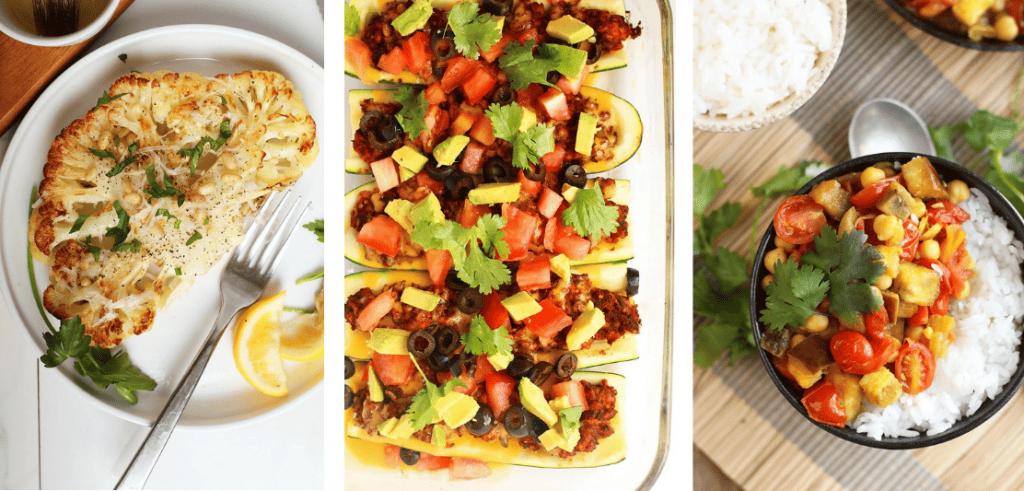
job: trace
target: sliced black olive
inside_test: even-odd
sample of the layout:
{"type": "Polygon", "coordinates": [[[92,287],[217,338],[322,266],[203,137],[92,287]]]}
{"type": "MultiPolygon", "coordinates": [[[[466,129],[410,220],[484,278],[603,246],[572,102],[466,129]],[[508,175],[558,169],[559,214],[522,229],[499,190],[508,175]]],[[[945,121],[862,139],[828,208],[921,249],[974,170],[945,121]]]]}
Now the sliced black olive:
{"type": "Polygon", "coordinates": [[[603,50],[599,39],[595,42],[591,42],[587,40],[580,43],[579,49],[583,50],[587,52],[587,57],[586,64],[591,65],[597,62],[601,57],[603,53],[603,50]]]}
{"type": "Polygon", "coordinates": [[[522,438],[528,435],[530,431],[528,427],[530,423],[530,419],[531,415],[521,406],[512,406],[505,410],[503,418],[503,424],[507,432],[512,436],[518,438],[522,438]]]}
{"type": "Polygon", "coordinates": [[[546,175],[547,171],[545,165],[542,163],[536,165],[527,163],[527,168],[523,169],[524,175],[527,179],[538,182],[542,182],[546,175]]]}
{"type": "Polygon", "coordinates": [[[412,466],[418,462],[420,458],[420,453],[417,451],[405,448],[400,449],[400,457],[403,462],[407,465],[412,466]]]}
{"type": "Polygon", "coordinates": [[[449,175],[450,175],[457,169],[453,166],[441,166],[434,157],[430,156],[427,161],[424,168],[428,176],[437,181],[445,181],[449,175]]]}
{"type": "Polygon", "coordinates": [[[548,431],[549,427],[544,421],[530,413],[529,415],[529,419],[527,426],[529,436],[539,443],[540,439],[540,435],[541,435],[548,431]]]}
{"type": "Polygon", "coordinates": [[[414,331],[408,338],[407,343],[407,350],[414,356],[418,358],[424,358],[430,356],[434,351],[436,347],[436,342],[434,336],[429,332],[425,330],[414,331]]]}
{"type": "Polygon", "coordinates": [[[529,359],[517,356],[511,361],[507,367],[508,374],[514,379],[518,379],[528,375],[535,364],[529,359]]]}
{"type": "Polygon", "coordinates": [[[445,286],[451,290],[458,292],[468,287],[468,284],[459,278],[456,270],[453,269],[448,271],[445,281],[445,286]]]}
{"type": "Polygon", "coordinates": [[[554,44],[566,46],[571,46],[569,42],[565,40],[553,36],[549,36],[544,42],[546,44],[554,44]]]}
{"type": "Polygon", "coordinates": [[[443,61],[451,59],[457,52],[454,39],[444,36],[441,37],[435,37],[431,42],[432,51],[436,59],[443,61]]]}
{"type": "Polygon", "coordinates": [[[448,370],[451,375],[456,378],[461,376],[464,370],[463,366],[460,362],[458,358],[455,358],[450,365],[448,370]]]}
{"type": "Polygon", "coordinates": [[[639,288],[639,271],[633,268],[627,268],[627,282],[626,291],[627,295],[632,296],[637,295],[639,288]]]}
{"type": "Polygon", "coordinates": [[[429,367],[436,372],[448,371],[451,364],[451,359],[447,355],[443,354],[436,350],[436,351],[427,358],[427,362],[429,367]]]}
{"type": "Polygon", "coordinates": [[[476,288],[466,288],[459,292],[457,300],[457,305],[460,311],[466,314],[475,314],[481,310],[483,302],[483,296],[476,288]]]}
{"type": "Polygon", "coordinates": [[[505,83],[497,86],[492,96],[492,102],[496,103],[500,105],[505,105],[511,103],[514,99],[515,93],[511,88],[509,84],[505,83]]]}
{"type": "Polygon", "coordinates": [[[353,393],[351,387],[346,384],[345,387],[345,410],[351,407],[353,403],[353,393]]]}
{"type": "Polygon", "coordinates": [[[453,328],[449,326],[445,326],[439,330],[435,336],[436,342],[435,352],[445,355],[448,355],[455,351],[458,347],[460,342],[460,334],[453,328]]]}
{"type": "Polygon", "coordinates": [[[494,16],[507,16],[512,12],[513,4],[513,0],[483,0],[481,3],[481,7],[484,12],[489,13],[494,16]]]}
{"type": "Polygon", "coordinates": [[[364,133],[368,134],[376,130],[383,122],[386,117],[386,115],[380,111],[368,111],[361,116],[359,124],[359,130],[364,133]]]}
{"type": "Polygon", "coordinates": [[[347,355],[345,358],[345,378],[346,380],[352,377],[355,373],[355,366],[353,361],[347,355]]]}
{"type": "Polygon", "coordinates": [[[578,365],[578,357],[573,353],[569,352],[562,355],[557,359],[555,366],[555,373],[561,378],[568,378],[575,372],[578,365]]]}
{"type": "Polygon", "coordinates": [[[550,362],[543,361],[534,365],[529,374],[529,378],[535,385],[540,386],[554,373],[554,367],[550,362]]]}
{"type": "Polygon", "coordinates": [[[447,63],[438,60],[434,60],[432,64],[432,74],[435,78],[439,80],[443,78],[443,76],[447,69],[447,63]]]}
{"type": "Polygon", "coordinates": [[[486,182],[514,182],[516,178],[512,165],[499,157],[495,156],[485,161],[483,169],[486,182]]]}
{"type": "Polygon", "coordinates": [[[460,171],[455,171],[444,180],[447,191],[451,199],[458,200],[465,199],[470,191],[475,188],[475,182],[471,176],[460,171]]]}
{"type": "Polygon", "coordinates": [[[546,77],[546,81],[553,86],[557,84],[561,77],[560,73],[556,71],[549,71],[546,77]]]}
{"type": "Polygon", "coordinates": [[[476,414],[470,421],[465,424],[467,430],[471,433],[479,436],[488,433],[494,425],[494,415],[492,409],[487,405],[481,405],[476,414]]]}
{"type": "Polygon", "coordinates": [[[383,391],[385,398],[384,397],[385,402],[395,401],[402,398],[404,394],[400,387],[394,386],[385,386],[383,391]]]}
{"type": "Polygon", "coordinates": [[[369,111],[360,118],[360,130],[367,139],[373,149],[380,151],[386,151],[395,149],[401,144],[404,131],[397,119],[392,115],[385,114],[379,111],[369,111]]]}
{"type": "Polygon", "coordinates": [[[587,182],[587,172],[580,164],[573,164],[565,167],[562,172],[561,179],[563,183],[579,188],[583,188],[587,182]]]}
{"type": "Polygon", "coordinates": [[[462,363],[465,367],[466,373],[469,377],[473,377],[477,369],[477,365],[476,356],[466,352],[461,353],[462,363]]]}

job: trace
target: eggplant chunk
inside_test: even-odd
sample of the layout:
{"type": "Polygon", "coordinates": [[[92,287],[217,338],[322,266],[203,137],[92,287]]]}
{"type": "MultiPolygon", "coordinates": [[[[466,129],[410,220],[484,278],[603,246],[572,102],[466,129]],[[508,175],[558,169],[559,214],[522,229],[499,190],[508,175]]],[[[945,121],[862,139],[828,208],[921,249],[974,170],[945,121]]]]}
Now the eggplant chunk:
{"type": "Polygon", "coordinates": [[[859,384],[861,376],[844,372],[840,369],[838,365],[832,365],[828,367],[825,376],[825,380],[832,382],[840,391],[846,412],[847,420],[847,424],[851,423],[859,415],[862,403],[863,393],[859,384]]]}
{"type": "Polygon", "coordinates": [[[839,182],[833,179],[825,181],[813,187],[809,194],[815,202],[822,206],[829,217],[833,220],[838,221],[849,208],[853,207],[850,201],[851,193],[845,190],[839,182]]]}
{"type": "Polygon", "coordinates": [[[932,305],[939,296],[941,277],[939,273],[931,269],[906,261],[901,261],[900,266],[898,293],[901,301],[921,305],[932,305]]]}
{"type": "Polygon", "coordinates": [[[886,214],[894,216],[898,218],[902,223],[911,215],[914,198],[909,191],[897,182],[891,181],[889,186],[879,199],[876,205],[878,209],[886,214]]]}
{"type": "Polygon", "coordinates": [[[837,231],[838,235],[841,237],[846,234],[852,233],[856,228],[856,224],[860,217],[859,213],[856,207],[850,207],[843,215],[840,220],[837,231]]]}
{"type": "Polygon", "coordinates": [[[902,173],[907,184],[907,188],[913,196],[924,199],[938,198],[941,199],[948,199],[948,193],[937,172],[930,162],[926,157],[920,156],[904,164],[901,169],[902,173]]]}
{"type": "Polygon", "coordinates": [[[789,358],[798,360],[807,368],[809,372],[818,372],[834,362],[829,346],[829,341],[823,338],[816,336],[809,336],[788,351],[789,358]]]}
{"type": "Polygon", "coordinates": [[[760,346],[766,351],[777,357],[782,357],[785,353],[789,346],[791,335],[790,329],[768,329],[761,337],[760,346]]]}
{"type": "Polygon", "coordinates": [[[884,274],[894,278],[898,275],[899,271],[900,255],[903,249],[899,246],[878,245],[874,248],[883,256],[883,263],[886,268],[884,274]]]}

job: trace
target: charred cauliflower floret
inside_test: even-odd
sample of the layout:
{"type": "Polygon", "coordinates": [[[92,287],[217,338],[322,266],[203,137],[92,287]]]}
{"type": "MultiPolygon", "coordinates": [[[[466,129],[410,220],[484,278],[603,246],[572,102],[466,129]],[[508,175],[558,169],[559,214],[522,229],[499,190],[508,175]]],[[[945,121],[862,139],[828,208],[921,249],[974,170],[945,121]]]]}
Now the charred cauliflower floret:
{"type": "Polygon", "coordinates": [[[63,130],[51,145],[29,227],[32,256],[48,267],[50,284],[43,295],[45,309],[63,320],[79,314],[94,344],[108,348],[151,327],[156,314],[174,295],[188,287],[243,238],[243,222],[272,190],[293,184],[319,155],[315,124],[291,83],[276,72],[251,71],[208,78],[198,74],[162,72],[128,74],[112,84],[103,102],[63,130]]]}

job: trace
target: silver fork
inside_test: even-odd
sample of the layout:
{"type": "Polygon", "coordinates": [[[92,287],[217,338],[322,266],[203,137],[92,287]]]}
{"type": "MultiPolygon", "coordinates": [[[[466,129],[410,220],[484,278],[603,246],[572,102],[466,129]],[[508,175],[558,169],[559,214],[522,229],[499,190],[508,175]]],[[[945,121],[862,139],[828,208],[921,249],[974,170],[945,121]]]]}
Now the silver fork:
{"type": "Polygon", "coordinates": [[[221,278],[221,305],[215,325],[201,350],[177,387],[140,448],[117,485],[115,489],[142,489],[194,390],[220,338],[231,320],[239,310],[250,305],[259,298],[281,258],[281,252],[287,244],[307,205],[300,206],[301,197],[289,199],[290,191],[286,191],[279,200],[276,192],[270,195],[254,218],[242,242],[233,253],[221,278]]]}

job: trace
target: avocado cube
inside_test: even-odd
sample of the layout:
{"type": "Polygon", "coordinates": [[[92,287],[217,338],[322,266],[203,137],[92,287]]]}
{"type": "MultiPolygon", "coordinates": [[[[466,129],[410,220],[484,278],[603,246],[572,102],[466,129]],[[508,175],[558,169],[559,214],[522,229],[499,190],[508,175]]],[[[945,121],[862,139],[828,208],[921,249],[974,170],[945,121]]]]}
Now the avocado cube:
{"type": "Polygon", "coordinates": [[[556,413],[552,410],[545,397],[542,389],[537,386],[528,378],[525,377],[520,380],[519,385],[520,399],[522,404],[525,409],[545,422],[549,428],[554,426],[558,421],[556,413]]]}
{"type": "Polygon", "coordinates": [[[597,129],[597,117],[584,112],[580,114],[575,144],[575,151],[589,157],[592,151],[593,144],[597,129]]]}
{"type": "Polygon", "coordinates": [[[433,155],[437,161],[438,165],[444,166],[448,166],[452,165],[465,148],[470,143],[470,137],[463,135],[453,135],[443,141],[434,148],[433,155]]]}
{"type": "Polygon", "coordinates": [[[513,203],[519,199],[521,183],[517,182],[511,183],[503,183],[497,182],[482,184],[469,191],[468,197],[471,203],[475,205],[485,205],[507,203],[513,203]]]}
{"type": "Polygon", "coordinates": [[[415,173],[422,170],[429,159],[420,153],[414,148],[408,145],[406,145],[393,152],[392,157],[398,164],[402,168],[409,170],[415,173]]]}
{"type": "Polygon", "coordinates": [[[573,323],[567,335],[567,346],[569,350],[577,350],[581,348],[584,343],[592,338],[606,323],[604,313],[599,309],[592,307],[582,313],[573,323]]]}
{"type": "Polygon", "coordinates": [[[383,402],[384,398],[382,384],[379,380],[374,371],[371,364],[367,364],[366,367],[368,371],[368,388],[370,401],[375,402],[383,402]]]}
{"type": "Polygon", "coordinates": [[[391,355],[405,355],[409,354],[407,344],[410,332],[401,329],[383,328],[378,327],[372,331],[369,343],[370,348],[377,353],[391,355]]]}
{"type": "Polygon", "coordinates": [[[547,34],[558,39],[565,41],[571,45],[579,43],[592,37],[595,33],[594,29],[587,24],[569,15],[565,15],[549,22],[546,29],[547,34]]]}
{"type": "Polygon", "coordinates": [[[550,428],[539,437],[540,443],[544,446],[545,450],[550,451],[557,447],[561,447],[567,443],[559,430],[558,432],[555,428],[550,428]]]}
{"type": "Polygon", "coordinates": [[[421,221],[429,221],[433,223],[443,223],[445,220],[445,216],[438,199],[436,195],[430,193],[423,199],[412,206],[409,212],[410,219],[413,223],[417,223],[421,221]]]}
{"type": "Polygon", "coordinates": [[[413,207],[413,203],[407,200],[401,199],[396,199],[389,202],[385,207],[385,213],[392,218],[407,231],[411,233],[414,225],[410,217],[410,212],[413,207]]]}
{"type": "Polygon", "coordinates": [[[479,405],[472,397],[462,393],[453,391],[437,401],[437,410],[445,424],[452,428],[456,428],[470,421],[476,414],[479,409],[479,405]]]}
{"type": "Polygon", "coordinates": [[[416,288],[408,285],[403,291],[400,301],[405,304],[427,311],[433,311],[441,301],[441,297],[433,293],[416,288]]]}
{"type": "Polygon", "coordinates": [[[527,292],[521,291],[500,301],[506,309],[511,317],[518,322],[523,320],[542,311],[542,306],[527,292]]]}

